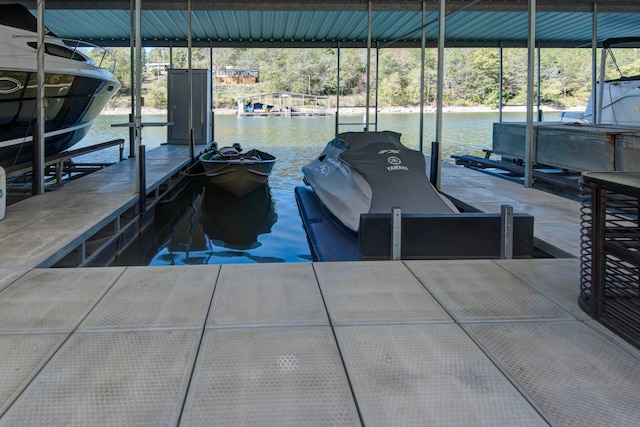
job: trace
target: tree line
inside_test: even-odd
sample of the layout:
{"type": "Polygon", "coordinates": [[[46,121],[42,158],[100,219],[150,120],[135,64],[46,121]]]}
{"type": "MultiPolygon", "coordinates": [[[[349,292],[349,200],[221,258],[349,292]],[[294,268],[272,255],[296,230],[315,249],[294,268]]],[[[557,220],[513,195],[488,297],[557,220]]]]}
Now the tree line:
{"type": "MultiPolygon", "coordinates": [[[[338,91],[356,105],[365,105],[367,49],[344,48],[340,50],[339,89],[337,67],[337,50],[330,48],[298,49],[212,48],[193,48],[192,53],[192,68],[220,69],[231,68],[260,70],[260,82],[250,87],[236,88],[255,93],[284,91],[317,95],[335,96],[338,91]]],[[[496,48],[447,48],[445,52],[443,101],[445,105],[498,107],[500,94],[500,51],[496,48]]],[[[585,105],[591,91],[591,49],[541,49],[540,54],[540,104],[561,108],[585,105]]],[[[421,49],[399,48],[380,49],[377,59],[372,49],[371,89],[378,91],[378,107],[409,106],[419,105],[420,95],[421,49]],[[378,62],[378,87],[375,88],[375,66],[378,62]]],[[[522,48],[503,48],[502,101],[504,105],[522,105],[526,103],[527,69],[527,50],[522,48]]],[[[110,53],[116,61],[115,73],[124,86],[113,102],[124,107],[130,100],[130,50],[125,48],[112,48],[110,53]]],[[[171,62],[173,68],[188,68],[188,53],[186,48],[154,48],[143,50],[143,62],[171,62]]],[[[166,108],[166,81],[156,71],[147,76],[143,86],[146,106],[166,108]]],[[[426,105],[435,105],[437,74],[437,49],[425,49],[424,97],[426,105]]],[[[617,78],[619,72],[628,75],[640,75],[640,52],[634,49],[626,49],[616,52],[617,67],[607,67],[613,70],[606,78],[617,78]]],[[[231,107],[242,94],[228,87],[214,95],[215,107],[231,107]]]]}

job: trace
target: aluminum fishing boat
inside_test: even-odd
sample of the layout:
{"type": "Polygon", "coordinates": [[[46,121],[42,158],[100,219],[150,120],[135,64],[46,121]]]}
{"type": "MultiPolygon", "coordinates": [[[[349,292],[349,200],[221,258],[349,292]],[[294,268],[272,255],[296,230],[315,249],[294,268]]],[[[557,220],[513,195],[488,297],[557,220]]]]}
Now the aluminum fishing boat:
{"type": "MultiPolygon", "coordinates": [[[[95,65],[93,61],[77,49],[85,45],[55,37],[49,31],[45,38],[44,81],[45,103],[45,157],[64,151],[82,139],[87,133],[92,123],[121,85],[112,73],[95,65]]],[[[36,103],[37,99],[37,60],[36,56],[37,38],[37,20],[25,7],[16,4],[0,5],[0,166],[8,167],[31,160],[33,149],[33,135],[35,128],[37,113],[36,103]]]]}
{"type": "Polygon", "coordinates": [[[218,149],[217,143],[213,142],[204,152],[199,159],[210,182],[218,186],[237,197],[242,197],[266,182],[276,161],[276,157],[265,152],[255,149],[243,152],[240,144],[235,144],[231,147],[223,147],[218,149]]]}

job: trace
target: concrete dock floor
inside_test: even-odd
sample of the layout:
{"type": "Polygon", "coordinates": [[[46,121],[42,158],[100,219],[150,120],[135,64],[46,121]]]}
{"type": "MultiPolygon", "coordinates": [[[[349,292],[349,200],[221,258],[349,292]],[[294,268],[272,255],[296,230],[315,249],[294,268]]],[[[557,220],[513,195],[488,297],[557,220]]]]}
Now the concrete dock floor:
{"type": "Polygon", "coordinates": [[[508,260],[315,263],[64,269],[0,270],[6,288],[0,294],[0,426],[88,425],[383,425],[481,425],[628,426],[640,425],[640,353],[589,318],[577,307],[579,263],[576,259],[508,260]]]}

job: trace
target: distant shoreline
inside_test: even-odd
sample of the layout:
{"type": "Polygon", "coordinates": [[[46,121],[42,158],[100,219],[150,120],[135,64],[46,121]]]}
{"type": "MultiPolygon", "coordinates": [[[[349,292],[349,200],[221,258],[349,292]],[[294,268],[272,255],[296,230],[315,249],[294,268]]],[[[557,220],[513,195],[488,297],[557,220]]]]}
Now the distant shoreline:
{"type": "MultiPolygon", "coordinates": [[[[448,106],[443,108],[443,112],[448,113],[479,112],[498,112],[498,109],[485,106],[466,107],[462,106],[448,106]]],[[[419,107],[379,107],[378,112],[384,114],[396,114],[419,113],[419,107]]],[[[108,115],[126,115],[130,114],[130,108],[105,108],[101,114],[108,115]]],[[[142,115],[167,115],[167,109],[163,109],[142,107],[142,115]]],[[[571,111],[584,111],[586,107],[576,107],[563,109],[559,109],[543,106],[541,111],[546,112],[571,111]]],[[[526,112],[526,106],[504,106],[502,112],[526,112]]],[[[214,113],[218,115],[236,115],[237,109],[214,109],[214,113]]],[[[341,112],[345,114],[362,114],[362,109],[345,108],[341,108],[341,112]]],[[[435,108],[429,107],[424,108],[424,113],[436,113],[435,108]]],[[[331,111],[335,114],[335,108],[331,111]]]]}

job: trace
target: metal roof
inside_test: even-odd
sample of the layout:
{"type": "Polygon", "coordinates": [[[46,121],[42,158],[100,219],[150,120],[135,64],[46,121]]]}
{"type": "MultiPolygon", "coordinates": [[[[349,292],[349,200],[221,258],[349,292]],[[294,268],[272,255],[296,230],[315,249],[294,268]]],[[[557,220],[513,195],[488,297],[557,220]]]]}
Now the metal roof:
{"type": "MultiPolygon", "coordinates": [[[[294,46],[306,47],[315,46],[362,46],[367,42],[369,1],[355,0],[294,1],[290,0],[206,1],[191,0],[192,46],[241,46],[245,47],[294,46]]],[[[594,2],[597,8],[598,38],[640,36],[640,0],[537,0],[536,41],[541,46],[586,46],[591,45],[594,2]]],[[[447,0],[446,46],[526,46],[528,32],[528,0],[447,0]]],[[[78,39],[106,46],[128,46],[130,38],[131,6],[134,1],[84,1],[46,0],[45,24],[59,37],[78,39]]],[[[423,1],[415,0],[372,0],[372,41],[387,46],[392,40],[398,46],[420,46],[423,1]]],[[[188,38],[188,1],[146,0],[142,2],[142,36],[144,46],[185,46],[188,38]]],[[[437,43],[439,0],[425,0],[428,47],[437,43]]],[[[22,1],[27,6],[35,13],[35,1],[22,1]]]]}

